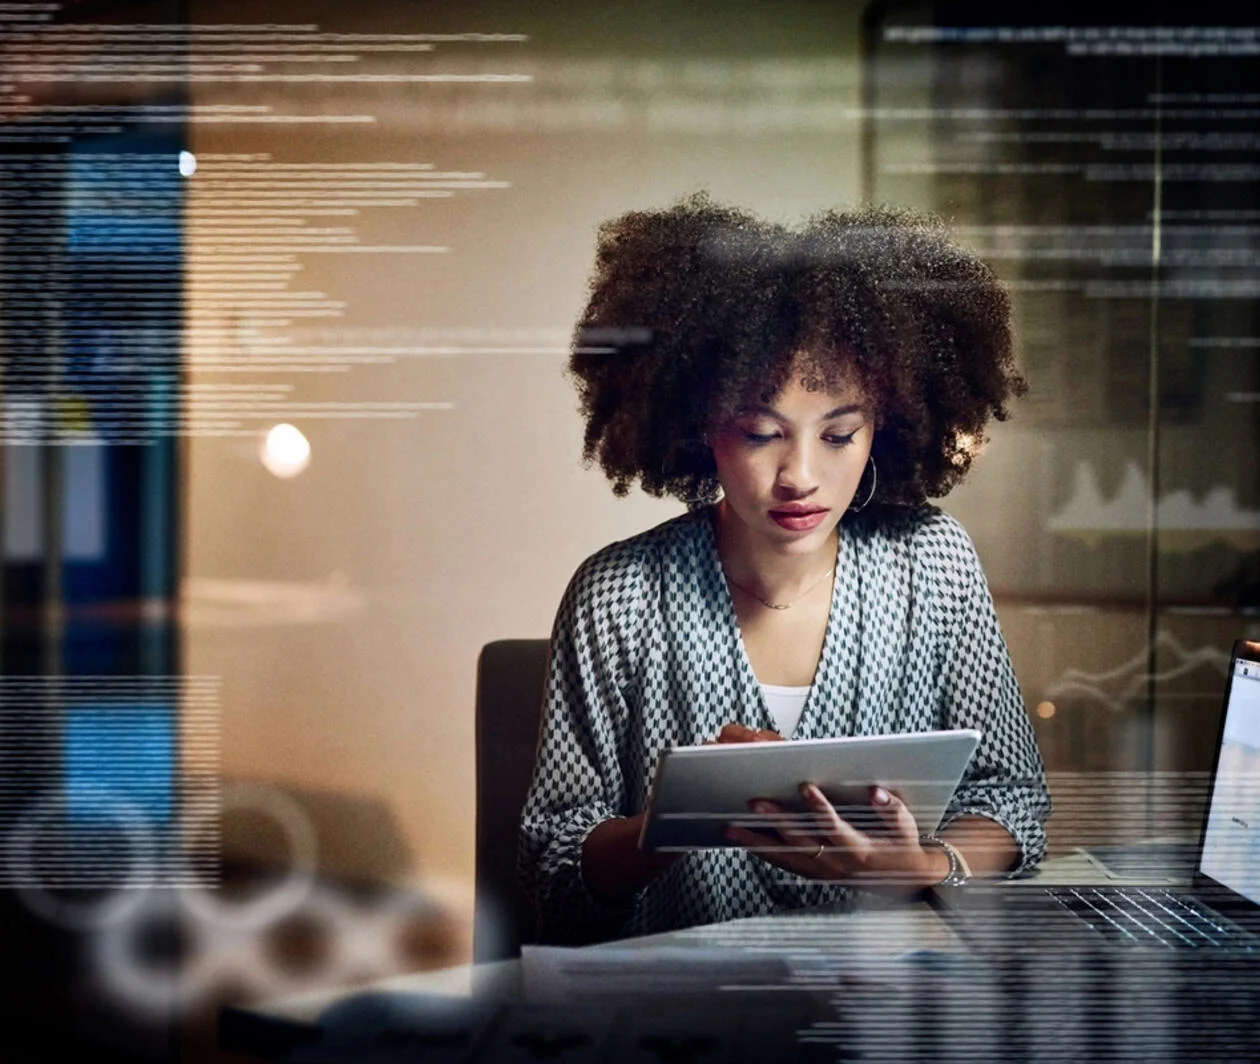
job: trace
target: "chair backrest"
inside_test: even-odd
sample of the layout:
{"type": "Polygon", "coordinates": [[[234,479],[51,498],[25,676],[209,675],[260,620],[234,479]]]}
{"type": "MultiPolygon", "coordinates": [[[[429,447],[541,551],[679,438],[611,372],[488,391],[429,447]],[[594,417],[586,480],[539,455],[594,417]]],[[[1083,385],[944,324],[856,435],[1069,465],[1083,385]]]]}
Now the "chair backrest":
{"type": "Polygon", "coordinates": [[[543,638],[491,642],[484,647],[478,661],[476,710],[476,874],[473,954],[476,962],[518,957],[521,944],[534,939],[534,912],[517,879],[516,858],[520,819],[535,763],[549,642],[543,638]]]}

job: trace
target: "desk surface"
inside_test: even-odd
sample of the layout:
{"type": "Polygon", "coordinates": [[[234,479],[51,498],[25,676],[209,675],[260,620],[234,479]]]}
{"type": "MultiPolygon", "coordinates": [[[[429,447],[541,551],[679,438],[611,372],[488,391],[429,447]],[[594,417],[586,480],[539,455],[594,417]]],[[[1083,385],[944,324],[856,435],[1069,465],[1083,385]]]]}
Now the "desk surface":
{"type": "MultiPolygon", "coordinates": [[[[860,981],[862,972],[922,972],[972,963],[968,951],[931,906],[923,902],[896,905],[876,899],[848,912],[817,910],[786,912],[581,949],[583,960],[616,962],[620,973],[634,966],[634,954],[650,964],[663,957],[662,970],[676,976],[681,958],[715,955],[826,957],[828,979],[851,977],[860,981]]],[[[518,1002],[532,962],[508,961],[396,976],[364,986],[305,994],[256,1006],[225,1010],[222,1028],[225,1049],[283,1060],[293,1047],[321,1033],[321,1019],[346,1002],[366,994],[448,1000],[454,1008],[465,1002],[518,1002]]],[[[1155,868],[1137,878],[1119,879],[1082,851],[1043,863],[1036,876],[1010,883],[1010,889],[1069,883],[1166,883],[1175,878],[1155,868]]]]}
{"type": "MultiPolygon", "coordinates": [[[[856,961],[896,957],[914,950],[966,952],[955,935],[927,903],[837,912],[814,910],[786,912],[585,947],[586,951],[674,949],[699,950],[718,949],[768,950],[821,949],[840,951],[856,961]]],[[[348,990],[341,988],[294,996],[241,1010],[290,1025],[314,1025],[325,1009],[352,994],[367,990],[464,998],[479,997],[510,998],[518,992],[521,961],[510,960],[399,975],[348,990]]]]}

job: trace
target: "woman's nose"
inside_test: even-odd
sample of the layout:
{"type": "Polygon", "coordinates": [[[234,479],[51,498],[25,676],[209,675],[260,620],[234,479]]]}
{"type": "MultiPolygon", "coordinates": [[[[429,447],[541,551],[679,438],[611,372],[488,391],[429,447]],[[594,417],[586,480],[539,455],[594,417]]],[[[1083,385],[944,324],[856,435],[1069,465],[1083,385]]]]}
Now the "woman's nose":
{"type": "Polygon", "coordinates": [[[807,441],[794,442],[785,452],[779,467],[776,485],[781,491],[795,495],[807,494],[815,489],[814,476],[815,460],[807,441]]]}

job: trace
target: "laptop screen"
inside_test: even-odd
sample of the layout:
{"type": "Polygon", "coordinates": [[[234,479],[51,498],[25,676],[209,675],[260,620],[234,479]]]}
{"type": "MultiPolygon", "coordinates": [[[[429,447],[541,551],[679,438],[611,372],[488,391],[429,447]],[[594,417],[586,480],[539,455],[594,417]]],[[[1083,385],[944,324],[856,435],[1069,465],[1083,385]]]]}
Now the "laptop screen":
{"type": "MultiPolygon", "coordinates": [[[[1256,904],[1260,904],[1260,660],[1250,660],[1236,652],[1231,660],[1231,674],[1224,714],[1221,747],[1207,815],[1201,855],[1200,871],[1256,904]]],[[[1260,645],[1243,643],[1238,649],[1260,659],[1260,645]]]]}

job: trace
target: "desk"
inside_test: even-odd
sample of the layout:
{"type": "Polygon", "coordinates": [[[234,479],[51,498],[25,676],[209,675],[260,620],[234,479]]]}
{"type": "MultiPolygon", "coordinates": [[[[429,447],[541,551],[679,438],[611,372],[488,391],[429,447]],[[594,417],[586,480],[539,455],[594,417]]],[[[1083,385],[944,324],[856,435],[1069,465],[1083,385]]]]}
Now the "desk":
{"type": "MultiPolygon", "coordinates": [[[[569,1000],[528,984],[539,965],[514,961],[396,977],[354,991],[313,994],[224,1013],[224,1048],[302,1064],[348,1059],[486,1061],[528,1060],[761,1061],[964,1059],[1127,1059],[1130,1047],[1143,1060],[1194,1059],[1194,1046],[1177,1020],[1186,986],[1203,989],[1205,970],[1181,959],[1036,958],[997,967],[973,957],[931,906],[922,902],[894,905],[878,901],[850,912],[802,911],[740,920],[564,953],[621,980],[634,970],[635,955],[659,965],[635,990],[605,995],[599,976],[581,972],[568,984],[569,1000]],[[689,957],[700,966],[719,953],[733,966],[704,988],[684,986],[689,957]],[[375,1040],[372,1052],[328,1036],[330,1021],[395,1035],[375,1040]],[[414,1022],[432,1036],[409,1045],[400,1032],[414,1022]],[[772,959],[787,965],[769,981],[755,967],[772,959]]],[[[1048,861],[1036,877],[1010,884],[1015,891],[1040,883],[1118,883],[1084,854],[1048,861]]],[[[1244,994],[1226,1020],[1250,1034],[1258,1001],[1244,994]]],[[[1216,1021],[1221,1010],[1209,999],[1208,1011],[1216,1021]]],[[[1168,877],[1156,874],[1138,880],[1164,882],[1168,877]]]]}

